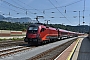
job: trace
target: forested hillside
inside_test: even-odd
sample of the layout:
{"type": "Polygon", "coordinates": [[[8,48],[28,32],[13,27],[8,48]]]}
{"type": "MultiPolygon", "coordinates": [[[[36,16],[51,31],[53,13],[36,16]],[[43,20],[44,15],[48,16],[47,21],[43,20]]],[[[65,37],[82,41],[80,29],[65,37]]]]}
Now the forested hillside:
{"type": "Polygon", "coordinates": [[[19,23],[14,23],[8,22],[0,21],[0,30],[14,30],[19,31],[26,30],[26,28],[25,24],[21,23],[23,24],[19,23]]]}
{"type": "MultiPolygon", "coordinates": [[[[2,21],[0,21],[0,30],[12,30],[21,31],[25,31],[27,28],[31,23],[20,23],[18,22],[14,23],[2,21]]],[[[65,29],[66,30],[78,32],[83,32],[81,33],[86,32],[88,32],[89,28],[90,27],[86,25],[82,26],[84,25],[80,26],[72,26],[68,25],[56,24],[47,24],[50,26],[56,28],[65,29]]]]}

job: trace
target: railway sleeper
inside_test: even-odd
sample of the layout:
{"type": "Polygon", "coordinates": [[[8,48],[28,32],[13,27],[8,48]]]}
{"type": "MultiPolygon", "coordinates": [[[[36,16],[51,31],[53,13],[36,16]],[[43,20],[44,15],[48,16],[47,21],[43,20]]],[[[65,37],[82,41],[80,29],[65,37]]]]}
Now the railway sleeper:
{"type": "Polygon", "coordinates": [[[24,48],[18,49],[16,49],[12,51],[8,51],[4,53],[2,53],[1,52],[0,57],[6,56],[17,53],[18,52],[19,52],[30,49],[31,48],[25,47],[24,48]]]}

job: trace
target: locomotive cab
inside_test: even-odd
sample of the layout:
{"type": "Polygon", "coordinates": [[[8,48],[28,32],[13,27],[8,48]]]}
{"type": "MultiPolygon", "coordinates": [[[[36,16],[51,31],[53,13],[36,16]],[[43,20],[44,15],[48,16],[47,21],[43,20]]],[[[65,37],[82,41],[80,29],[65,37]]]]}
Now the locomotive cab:
{"type": "Polygon", "coordinates": [[[35,43],[37,43],[41,41],[40,37],[39,34],[40,36],[39,31],[39,25],[30,25],[27,30],[26,36],[24,40],[26,42],[28,42],[28,44],[35,43]]]}

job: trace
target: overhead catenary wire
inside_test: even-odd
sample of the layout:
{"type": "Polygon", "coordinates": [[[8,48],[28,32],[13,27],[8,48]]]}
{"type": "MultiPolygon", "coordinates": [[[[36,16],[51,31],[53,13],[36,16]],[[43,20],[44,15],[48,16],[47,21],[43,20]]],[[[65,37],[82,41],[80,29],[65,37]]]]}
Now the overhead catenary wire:
{"type": "MultiPolygon", "coordinates": [[[[45,10],[42,11],[42,12],[37,9],[33,8],[32,6],[28,5],[25,3],[19,0],[17,0],[27,6],[31,7],[33,9],[26,9],[29,10],[35,10],[43,14],[44,14],[44,15],[49,17],[49,16],[45,14],[45,10]]],[[[37,14],[37,13],[36,12],[36,14],[37,14]]]]}
{"type": "MultiPolygon", "coordinates": [[[[35,14],[29,11],[27,12],[27,11],[28,10],[23,7],[18,7],[21,6],[20,3],[19,6],[17,6],[13,4],[11,4],[11,3],[4,0],[0,0],[1,1],[5,3],[9,6],[11,6],[18,9],[21,9],[17,12],[19,13],[16,14],[20,14],[19,11],[22,10],[22,11],[26,11],[24,12],[21,13],[23,13],[27,15],[28,14],[26,13],[30,13],[30,16],[32,13],[34,17],[35,15],[35,14]]],[[[15,12],[16,10],[9,9],[15,12]]],[[[17,3],[14,1],[13,2],[17,4],[19,3],[17,3]]],[[[11,13],[11,12],[10,11],[10,13],[11,13]]],[[[6,14],[5,13],[5,15],[6,15],[6,14]]]]}
{"type": "MultiPolygon", "coordinates": [[[[26,9],[25,8],[16,6],[4,0],[0,0],[2,1],[10,6],[23,10],[26,11],[28,10],[26,9]]],[[[32,12],[29,13],[34,14],[32,12]]]]}
{"type": "MultiPolygon", "coordinates": [[[[47,20],[48,20],[47,17],[51,18],[48,14],[44,14],[47,12],[45,10],[41,11],[37,9],[32,7],[33,6],[28,5],[25,3],[19,0],[17,0],[27,6],[31,7],[33,9],[26,9],[29,10],[36,10],[38,12],[42,13],[44,15],[44,19],[47,20]],[[46,17],[46,18],[45,19],[45,17],[46,17]]],[[[36,14],[37,14],[37,13],[36,12],[36,14]]]]}
{"type": "MultiPolygon", "coordinates": [[[[8,3],[8,4],[20,9],[27,10],[29,9],[27,9],[15,6],[3,0],[0,0],[5,2],[8,3]]],[[[19,0],[17,1],[21,2],[26,5],[34,9],[31,9],[32,10],[36,10],[40,12],[38,9],[35,9],[34,8],[21,1],[19,0]]],[[[70,5],[76,3],[80,1],[83,1],[81,0],[78,1],[70,4],[67,4],[70,5]]],[[[63,7],[65,7],[64,5],[63,7]]],[[[59,8],[58,6],[57,8],[59,8]]],[[[12,1],[13,1],[14,0],[12,0],[12,1]]],[[[57,2],[57,1],[56,0],[56,2],[57,2]]],[[[54,7],[54,9],[55,9],[55,8],[54,7]]],[[[44,9],[44,11],[45,11],[45,10],[44,9]]],[[[67,5],[66,5],[66,6],[67,6],[67,5]]]]}
{"type": "MultiPolygon", "coordinates": [[[[18,11],[12,9],[4,5],[3,5],[1,6],[0,7],[9,9],[10,10],[16,12],[17,15],[18,11]]],[[[9,11],[9,13],[1,12],[2,15],[6,15],[13,16],[9,11]]],[[[23,13],[23,12],[22,11],[22,13],[23,13]]]]}
{"type": "Polygon", "coordinates": [[[29,5],[28,5],[25,3],[19,0],[17,0],[27,6],[31,7],[32,8],[34,9],[26,9],[29,10],[36,10],[42,13],[42,12],[37,9],[34,8],[29,5]]]}
{"type": "MultiPolygon", "coordinates": [[[[25,14],[26,12],[26,16],[29,11],[27,13],[27,9],[24,7],[13,0],[12,0],[13,2],[25,9],[26,9],[25,12],[26,10],[25,14]]],[[[34,14],[32,12],[29,13],[34,14]]]]}
{"type": "Polygon", "coordinates": [[[57,11],[58,10],[60,14],[61,14],[72,24],[65,16],[65,15],[62,14],[59,9],[57,9],[57,7],[49,0],[48,0],[56,9],[57,11]]]}
{"type": "MultiPolygon", "coordinates": [[[[65,12],[64,10],[65,14],[65,15],[70,16],[66,14],[66,5],[65,7],[65,12]]],[[[60,6],[57,1],[58,0],[55,0],[58,5],[60,6]]],[[[70,17],[69,20],[71,19],[72,20],[70,17]]],[[[70,20],[69,22],[71,23],[70,20]]]]}
{"type": "MultiPolygon", "coordinates": [[[[26,9],[26,16],[28,13],[29,12],[33,14],[36,14],[32,12],[30,12],[30,10],[34,10],[35,9],[31,9],[29,10],[24,7],[13,0],[11,1],[13,1],[23,8],[26,9]]],[[[19,0],[18,1],[20,2],[24,4],[25,4],[25,3],[19,0]]]]}
{"type": "MultiPolygon", "coordinates": [[[[80,1],[76,1],[72,3],[62,6],[60,6],[55,8],[43,9],[45,10],[49,10],[58,8],[62,8],[66,6],[66,7],[69,6],[70,6],[79,2],[84,1],[82,0],[78,0],[80,1]]],[[[56,0],[56,2],[57,2],[57,1],[56,0]]]]}
{"type": "MultiPolygon", "coordinates": [[[[5,6],[4,4],[1,6],[0,7],[9,9],[17,13],[19,12],[7,6],[5,6]]],[[[21,13],[23,13],[22,11],[21,13]]]]}
{"type": "MultiPolygon", "coordinates": [[[[39,12],[42,13],[44,15],[45,14],[46,16],[45,16],[47,19],[48,17],[46,17],[47,15],[49,15],[49,13],[47,14],[47,11],[45,10],[44,9],[41,11],[41,10],[39,11],[40,10],[32,7],[29,9],[25,7],[24,9],[24,7],[25,5],[24,6],[21,4],[21,6],[20,5],[18,5],[20,2],[18,2],[15,0],[14,1],[16,1],[16,2],[19,3],[14,6],[20,7],[18,9],[23,8],[23,9],[20,10],[23,10],[23,12],[19,10],[19,11],[16,11],[17,9],[15,9],[15,11],[14,11],[14,9],[11,8],[11,7],[13,7],[13,6],[10,5],[11,7],[8,8],[11,8],[10,10],[12,9],[12,11],[14,11],[15,12],[16,11],[16,13],[22,14],[19,12],[26,13],[27,16],[29,10],[30,11],[30,10],[36,10],[37,12],[34,12],[37,13],[39,12]]],[[[60,5],[59,7],[56,6],[54,7],[55,10],[57,8],[63,15],[68,17],[66,14],[65,15],[59,10],[59,7],[61,7],[60,5]]],[[[53,16],[54,18],[59,18],[57,16],[53,16]]],[[[51,14],[54,15],[56,13],[56,11],[54,11],[54,14],[51,14]]],[[[24,2],[27,6],[31,6],[26,4],[27,4],[24,2]]],[[[57,3],[59,2],[56,0],[57,3]]],[[[66,5],[62,6],[65,7],[66,5]]],[[[7,0],[4,0],[8,2],[7,0]]],[[[23,2],[22,0],[19,0],[23,2]]],[[[82,0],[79,0],[79,1],[82,1],[82,0]]],[[[10,11],[10,13],[13,13],[10,11]]],[[[10,3],[12,4],[11,2],[9,2],[10,3]]],[[[50,18],[52,18],[49,16],[50,18]]],[[[72,11],[69,11],[72,12],[72,11]]],[[[69,5],[69,6],[71,6],[69,5]]],[[[53,12],[51,11],[51,12],[53,12]]],[[[13,0],[12,0],[13,1],[13,0]]],[[[4,2],[5,3],[5,2],[4,2]]],[[[71,4],[71,3],[70,3],[71,4]]],[[[8,4],[9,5],[9,4],[8,4]]],[[[14,4],[13,5],[14,5],[14,4]]],[[[68,4],[67,5],[68,5],[68,4]]],[[[15,8],[15,7],[14,7],[15,8]]],[[[68,11],[67,11],[68,12],[68,11]]],[[[9,13],[9,12],[8,12],[9,13]]],[[[32,12],[33,13],[33,12],[32,12]]],[[[66,18],[66,17],[65,17],[66,18]]],[[[46,19],[45,19],[46,20],[46,19]]],[[[70,19],[69,20],[70,20],[70,19]]]]}
{"type": "Polygon", "coordinates": [[[6,1],[2,0],[0,0],[7,4],[11,6],[19,9],[26,10],[26,9],[16,6],[6,1]]]}

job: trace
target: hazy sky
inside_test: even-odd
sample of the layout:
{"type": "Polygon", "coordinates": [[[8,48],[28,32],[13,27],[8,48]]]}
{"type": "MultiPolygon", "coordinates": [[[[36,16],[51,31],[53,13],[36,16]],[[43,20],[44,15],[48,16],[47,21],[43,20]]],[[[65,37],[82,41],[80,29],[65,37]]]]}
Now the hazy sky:
{"type": "Polygon", "coordinates": [[[39,18],[39,21],[43,23],[46,23],[45,20],[50,20],[49,23],[50,25],[50,23],[53,24],[51,23],[56,24],[61,24],[70,25],[74,25],[74,26],[79,24],[79,16],[80,18],[80,24],[83,25],[83,20],[84,20],[85,23],[85,25],[89,25],[90,21],[90,0],[0,0],[0,14],[6,17],[12,17],[16,18],[25,17],[29,17],[33,20],[35,20],[36,16],[42,16],[45,18],[39,18]],[[83,14],[84,15],[84,19],[83,18],[83,14]],[[77,12],[72,12],[75,11],[77,12]]]}

